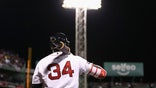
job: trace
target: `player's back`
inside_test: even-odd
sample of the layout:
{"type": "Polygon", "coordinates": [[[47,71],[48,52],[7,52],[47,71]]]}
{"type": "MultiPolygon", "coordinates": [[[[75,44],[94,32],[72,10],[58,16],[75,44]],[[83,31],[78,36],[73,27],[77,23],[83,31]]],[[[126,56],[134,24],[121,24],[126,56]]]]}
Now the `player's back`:
{"type": "Polygon", "coordinates": [[[39,71],[42,76],[42,80],[45,82],[43,82],[46,88],[78,88],[79,84],[79,74],[83,72],[88,72],[86,71],[87,67],[86,69],[87,66],[86,65],[87,61],[86,60],[81,58],[82,57],[75,56],[71,54],[67,55],[59,55],[61,56],[57,57],[57,59],[55,55],[55,59],[53,55],[50,55],[41,60],[39,64],[40,68],[43,68],[39,70],[39,71]],[[45,61],[47,65],[42,65],[45,64],[45,61]],[[45,70],[42,69],[47,69],[45,70]]]}

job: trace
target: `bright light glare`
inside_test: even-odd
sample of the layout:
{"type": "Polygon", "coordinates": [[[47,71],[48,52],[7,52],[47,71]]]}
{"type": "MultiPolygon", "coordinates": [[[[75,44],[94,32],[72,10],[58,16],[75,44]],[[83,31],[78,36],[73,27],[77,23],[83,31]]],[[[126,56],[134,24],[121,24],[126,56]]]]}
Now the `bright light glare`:
{"type": "Polygon", "coordinates": [[[101,8],[101,0],[64,0],[62,7],[67,8],[83,8],[92,9],[96,9],[101,8]]]}

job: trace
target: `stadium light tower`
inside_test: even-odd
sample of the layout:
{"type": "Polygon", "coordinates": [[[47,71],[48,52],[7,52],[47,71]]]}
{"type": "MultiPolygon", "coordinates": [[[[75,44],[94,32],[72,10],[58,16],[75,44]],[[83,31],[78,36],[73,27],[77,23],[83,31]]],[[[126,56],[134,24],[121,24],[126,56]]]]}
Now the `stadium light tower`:
{"type": "MultiPolygon", "coordinates": [[[[63,3],[62,7],[67,8],[76,9],[75,24],[75,29],[76,27],[75,32],[75,54],[81,56],[86,59],[87,59],[87,33],[86,29],[87,23],[86,19],[87,17],[87,9],[93,9],[95,10],[101,8],[101,0],[64,0],[63,3]]],[[[81,76],[80,79],[80,86],[78,87],[83,88],[87,88],[87,78],[86,74],[85,74],[81,76]]]]}

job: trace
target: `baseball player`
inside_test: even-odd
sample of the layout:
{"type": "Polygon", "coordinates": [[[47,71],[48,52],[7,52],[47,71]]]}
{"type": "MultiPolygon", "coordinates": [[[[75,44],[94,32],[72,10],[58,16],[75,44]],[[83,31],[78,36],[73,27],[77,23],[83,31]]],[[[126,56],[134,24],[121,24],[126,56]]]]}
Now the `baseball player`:
{"type": "Polygon", "coordinates": [[[105,78],[107,73],[105,69],[99,66],[89,62],[85,59],[79,56],[73,55],[70,51],[69,45],[70,43],[64,33],[58,33],[55,35],[50,37],[50,46],[53,52],[53,53],[45,57],[39,61],[35,68],[32,78],[32,88],[78,88],[79,86],[79,75],[84,74],[90,75],[96,78],[101,79],[105,78]]]}

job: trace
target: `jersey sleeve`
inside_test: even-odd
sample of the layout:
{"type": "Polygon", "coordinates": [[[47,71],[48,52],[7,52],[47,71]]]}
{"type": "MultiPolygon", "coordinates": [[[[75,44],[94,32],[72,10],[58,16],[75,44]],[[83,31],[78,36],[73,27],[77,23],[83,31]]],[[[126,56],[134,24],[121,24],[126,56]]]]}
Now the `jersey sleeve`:
{"type": "Polygon", "coordinates": [[[80,64],[79,64],[81,69],[80,70],[80,74],[85,73],[88,75],[90,75],[96,78],[102,79],[106,77],[107,73],[107,71],[105,69],[98,65],[96,65],[87,61],[86,59],[81,58],[80,60],[80,64]]]}
{"type": "Polygon", "coordinates": [[[86,59],[79,57],[79,61],[80,73],[81,74],[85,73],[88,74],[91,69],[93,63],[88,62],[86,59]]]}
{"type": "Polygon", "coordinates": [[[41,80],[41,74],[39,72],[39,64],[37,64],[32,77],[32,84],[41,84],[42,83],[41,80]]]}

